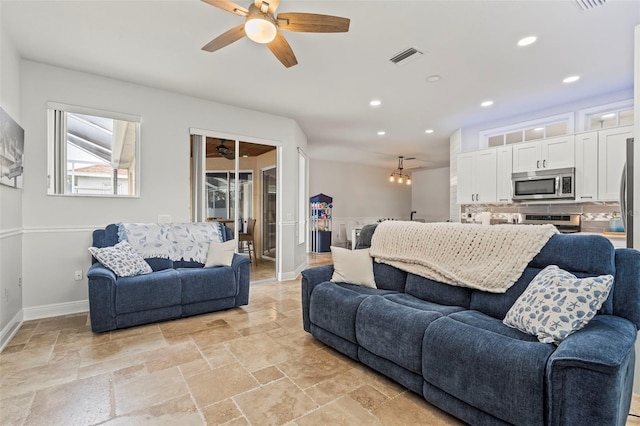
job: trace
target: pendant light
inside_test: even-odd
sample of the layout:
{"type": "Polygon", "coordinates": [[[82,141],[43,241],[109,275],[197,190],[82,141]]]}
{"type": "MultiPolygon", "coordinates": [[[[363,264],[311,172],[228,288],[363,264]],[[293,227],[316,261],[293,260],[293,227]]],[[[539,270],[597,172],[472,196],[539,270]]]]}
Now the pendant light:
{"type": "Polygon", "coordinates": [[[411,185],[412,181],[409,175],[403,173],[403,168],[404,170],[403,163],[404,157],[399,155],[398,160],[398,166],[397,171],[392,172],[389,177],[389,181],[392,182],[396,181],[400,184],[406,183],[407,185],[411,185]]]}

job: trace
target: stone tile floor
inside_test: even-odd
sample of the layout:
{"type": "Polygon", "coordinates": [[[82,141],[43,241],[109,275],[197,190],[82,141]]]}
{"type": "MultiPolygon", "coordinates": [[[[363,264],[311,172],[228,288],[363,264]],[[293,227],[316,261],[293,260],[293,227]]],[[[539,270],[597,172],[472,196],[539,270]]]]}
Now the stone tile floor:
{"type": "MultiPolygon", "coordinates": [[[[0,425],[200,425],[204,424],[251,425],[456,425],[461,423],[385,377],[341,355],[317,341],[302,330],[300,299],[300,280],[257,284],[252,287],[249,306],[178,320],[95,335],[90,330],[87,313],[25,322],[0,356],[0,425]]],[[[640,400],[636,394],[632,412],[640,415],[640,400]]],[[[640,425],[640,418],[629,416],[628,425],[640,425]]],[[[311,259],[318,265],[326,258],[311,259]]]]}

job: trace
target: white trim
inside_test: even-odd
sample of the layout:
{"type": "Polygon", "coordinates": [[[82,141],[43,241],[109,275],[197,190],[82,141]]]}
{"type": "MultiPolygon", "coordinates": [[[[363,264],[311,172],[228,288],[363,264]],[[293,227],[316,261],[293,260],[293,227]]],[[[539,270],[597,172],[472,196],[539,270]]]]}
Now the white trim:
{"type": "Polygon", "coordinates": [[[12,228],[4,230],[0,230],[0,239],[8,238],[21,235],[24,231],[22,229],[18,228],[12,228]]]}
{"type": "Polygon", "coordinates": [[[622,110],[634,107],[634,98],[593,107],[592,107],[579,110],[577,114],[578,118],[577,120],[578,126],[576,133],[581,132],[588,131],[592,129],[587,129],[587,116],[588,116],[600,113],[609,112],[613,111],[618,112],[622,110]]]}
{"type": "Polygon", "coordinates": [[[64,233],[87,232],[92,232],[97,229],[103,229],[107,225],[95,225],[97,226],[75,227],[54,227],[56,228],[48,227],[42,227],[24,228],[22,232],[24,234],[29,234],[52,233],[64,233]]]}
{"type": "Polygon", "coordinates": [[[277,280],[280,281],[288,281],[296,279],[301,273],[304,270],[308,267],[308,262],[306,261],[298,267],[295,271],[291,272],[282,273],[278,273],[278,277],[277,280]]]}
{"type": "Polygon", "coordinates": [[[22,308],[9,322],[0,332],[0,352],[2,352],[6,346],[16,334],[22,324],[24,320],[22,308]]]}
{"type": "Polygon", "coordinates": [[[191,135],[195,134],[200,135],[207,137],[220,138],[234,140],[238,142],[247,142],[279,147],[282,146],[282,142],[280,141],[261,138],[247,135],[243,135],[235,134],[212,130],[207,130],[196,128],[190,128],[189,130],[191,135]]]}
{"type": "Polygon", "coordinates": [[[72,314],[87,312],[89,311],[89,304],[88,300],[81,300],[79,301],[67,302],[54,304],[23,308],[24,314],[24,320],[30,320],[46,318],[72,314]]]}
{"type": "Polygon", "coordinates": [[[139,123],[141,122],[141,116],[137,115],[116,112],[90,107],[85,107],[54,102],[47,102],[47,109],[61,110],[67,112],[88,115],[99,115],[106,118],[139,123]]]}

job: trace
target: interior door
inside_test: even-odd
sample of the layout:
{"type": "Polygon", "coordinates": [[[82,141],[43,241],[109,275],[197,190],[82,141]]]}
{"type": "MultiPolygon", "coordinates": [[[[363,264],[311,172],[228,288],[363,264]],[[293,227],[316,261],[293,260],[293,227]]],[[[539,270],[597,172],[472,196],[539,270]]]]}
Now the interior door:
{"type": "Polygon", "coordinates": [[[263,228],[262,243],[262,254],[264,257],[275,258],[276,250],[276,235],[277,223],[276,219],[277,207],[277,167],[272,167],[262,171],[262,184],[263,192],[262,196],[263,202],[263,214],[262,221],[265,225],[263,228]]]}

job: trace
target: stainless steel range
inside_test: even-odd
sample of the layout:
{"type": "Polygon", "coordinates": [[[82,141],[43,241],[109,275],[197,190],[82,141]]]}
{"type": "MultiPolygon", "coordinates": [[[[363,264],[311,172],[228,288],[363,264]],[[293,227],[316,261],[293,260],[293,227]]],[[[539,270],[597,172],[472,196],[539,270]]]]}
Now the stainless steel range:
{"type": "Polygon", "coordinates": [[[522,224],[552,224],[562,233],[573,233],[580,232],[581,228],[581,214],[532,214],[522,213],[522,224]]]}

